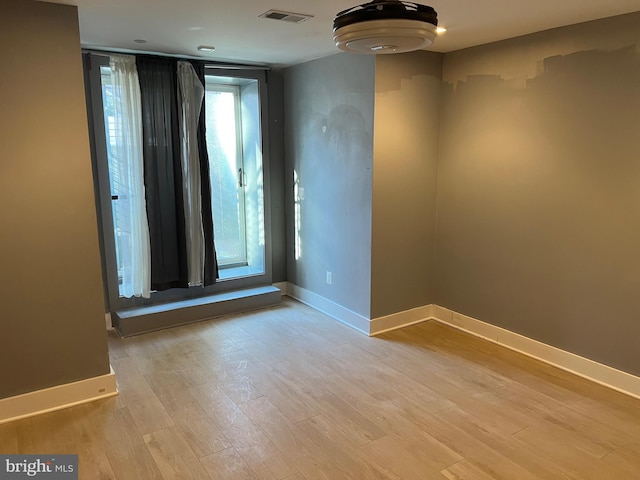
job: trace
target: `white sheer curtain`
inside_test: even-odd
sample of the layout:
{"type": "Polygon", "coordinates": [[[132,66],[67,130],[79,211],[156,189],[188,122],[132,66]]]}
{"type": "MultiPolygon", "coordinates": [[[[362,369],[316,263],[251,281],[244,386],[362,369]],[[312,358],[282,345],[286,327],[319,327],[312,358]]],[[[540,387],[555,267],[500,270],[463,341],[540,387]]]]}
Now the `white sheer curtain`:
{"type": "Polygon", "coordinates": [[[118,274],[121,278],[120,295],[128,298],[133,296],[149,298],[151,282],[151,264],[149,234],[145,200],[141,103],[140,87],[137,73],[135,57],[128,55],[111,55],[110,62],[114,106],[113,129],[115,140],[111,145],[112,157],[111,180],[118,183],[120,192],[126,192],[113,202],[115,213],[115,230],[118,255],[128,260],[120,263],[127,266],[118,274]]]}
{"type": "Polygon", "coordinates": [[[203,285],[205,258],[204,234],[202,222],[201,183],[200,160],[197,134],[199,121],[205,90],[193,67],[189,62],[179,61],[177,65],[178,85],[181,110],[180,125],[179,123],[181,142],[181,161],[183,177],[183,189],[185,224],[189,272],[189,286],[203,285]]]}

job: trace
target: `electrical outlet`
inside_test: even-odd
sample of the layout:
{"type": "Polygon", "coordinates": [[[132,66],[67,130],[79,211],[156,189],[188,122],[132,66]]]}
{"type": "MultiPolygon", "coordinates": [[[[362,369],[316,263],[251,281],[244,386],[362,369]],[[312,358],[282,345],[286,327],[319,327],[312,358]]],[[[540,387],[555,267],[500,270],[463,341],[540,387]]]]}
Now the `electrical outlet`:
{"type": "Polygon", "coordinates": [[[332,272],[328,271],[326,271],[326,282],[328,285],[332,285],[332,272]]]}

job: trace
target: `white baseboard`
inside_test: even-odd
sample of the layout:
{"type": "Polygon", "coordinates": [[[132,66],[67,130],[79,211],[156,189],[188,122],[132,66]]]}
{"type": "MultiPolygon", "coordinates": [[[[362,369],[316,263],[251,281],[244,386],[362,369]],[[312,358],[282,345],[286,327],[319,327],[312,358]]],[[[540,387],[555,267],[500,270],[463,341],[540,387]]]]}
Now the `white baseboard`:
{"type": "Polygon", "coordinates": [[[118,395],[114,372],[112,368],[109,374],[91,378],[80,381],[53,387],[7,398],[0,399],[0,424],[66,408],[100,399],[118,395]]]}
{"type": "Polygon", "coordinates": [[[375,318],[371,320],[370,335],[375,336],[394,330],[406,327],[420,323],[430,319],[434,317],[434,305],[428,305],[385,316],[375,318]]]}
{"type": "Polygon", "coordinates": [[[281,291],[281,295],[283,296],[288,294],[288,282],[276,282],[278,283],[273,283],[273,286],[277,288],[281,291]]]}
{"type": "Polygon", "coordinates": [[[429,305],[370,320],[327,299],[288,282],[282,292],[300,301],[367,335],[374,336],[393,330],[410,326],[431,319],[461,330],[541,361],[589,380],[633,397],[640,399],[640,377],[631,374],[532,339],[497,326],[484,322],[437,305],[429,305]]]}
{"type": "Polygon", "coordinates": [[[369,319],[338,304],[319,295],[309,291],[294,284],[288,283],[286,289],[287,295],[343,323],[366,335],[370,335],[370,323],[369,319]]]}
{"type": "Polygon", "coordinates": [[[439,306],[433,306],[433,319],[523,354],[620,392],[640,399],[640,377],[638,377],[597,362],[540,342],[510,331],[455,312],[439,306]]]}

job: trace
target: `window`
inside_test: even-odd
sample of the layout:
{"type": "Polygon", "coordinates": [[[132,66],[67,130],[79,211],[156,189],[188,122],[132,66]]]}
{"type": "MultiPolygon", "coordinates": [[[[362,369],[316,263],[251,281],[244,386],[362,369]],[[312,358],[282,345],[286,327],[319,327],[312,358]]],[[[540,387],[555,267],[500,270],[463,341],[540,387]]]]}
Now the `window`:
{"type": "Polygon", "coordinates": [[[264,272],[264,224],[261,129],[258,80],[235,77],[226,77],[206,75],[205,111],[207,138],[207,145],[210,167],[211,192],[215,240],[221,279],[264,272]]]}
{"type": "Polygon", "coordinates": [[[215,244],[219,270],[219,281],[212,286],[152,292],[151,299],[126,298],[122,295],[121,284],[131,267],[131,258],[122,240],[133,234],[124,227],[127,214],[127,199],[131,194],[120,177],[115,147],[117,123],[112,102],[116,93],[112,83],[108,57],[92,57],[95,67],[89,69],[94,123],[95,158],[99,190],[104,261],[107,279],[109,301],[115,309],[175,300],[194,296],[193,290],[202,289],[204,294],[271,282],[267,268],[264,196],[263,141],[262,132],[264,101],[260,94],[265,85],[263,72],[227,71],[208,69],[205,78],[205,93],[206,145],[209,161],[212,212],[215,244]]]}
{"type": "Polygon", "coordinates": [[[125,240],[131,233],[126,226],[129,222],[125,220],[129,212],[127,206],[127,199],[130,193],[127,188],[127,182],[122,180],[116,155],[116,122],[114,104],[114,96],[118,94],[114,90],[111,80],[111,70],[107,65],[100,68],[106,140],[110,191],[116,259],[116,266],[118,277],[118,286],[122,286],[124,277],[131,268],[131,256],[126,247],[127,242],[125,240]]]}
{"type": "Polygon", "coordinates": [[[218,261],[221,268],[247,264],[245,228],[244,189],[245,183],[242,152],[242,129],[239,90],[238,86],[214,83],[212,77],[208,77],[206,83],[205,103],[207,124],[207,146],[210,165],[210,177],[212,192],[212,214],[215,219],[214,228],[218,261]]]}

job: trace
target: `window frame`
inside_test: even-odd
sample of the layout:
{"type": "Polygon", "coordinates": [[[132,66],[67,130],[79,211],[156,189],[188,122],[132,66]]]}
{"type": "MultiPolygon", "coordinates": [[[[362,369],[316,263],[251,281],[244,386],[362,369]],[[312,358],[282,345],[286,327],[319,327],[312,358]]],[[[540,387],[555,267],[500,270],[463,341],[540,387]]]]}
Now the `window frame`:
{"type": "MultiPolygon", "coordinates": [[[[231,262],[227,263],[219,263],[219,269],[222,270],[240,267],[244,267],[248,265],[247,249],[246,206],[246,186],[241,178],[245,171],[243,145],[243,129],[240,86],[236,85],[228,84],[211,81],[205,81],[205,96],[211,84],[213,91],[220,92],[228,92],[233,94],[234,98],[236,153],[236,167],[240,166],[237,171],[236,184],[242,184],[237,189],[240,199],[239,204],[239,208],[241,219],[239,223],[241,239],[241,247],[242,255],[231,262]]],[[[209,155],[209,162],[211,165],[211,158],[209,155]]],[[[216,223],[214,218],[214,232],[216,223]]],[[[214,188],[212,184],[212,197],[214,188]]]]}

